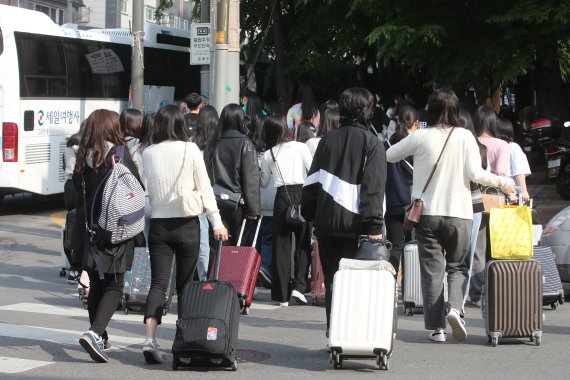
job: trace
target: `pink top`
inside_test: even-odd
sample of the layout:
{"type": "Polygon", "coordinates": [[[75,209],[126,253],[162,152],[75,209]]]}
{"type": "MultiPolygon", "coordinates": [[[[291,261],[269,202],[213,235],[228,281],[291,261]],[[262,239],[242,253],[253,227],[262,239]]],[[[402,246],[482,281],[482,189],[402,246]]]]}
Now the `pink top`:
{"type": "Polygon", "coordinates": [[[508,143],[500,139],[489,136],[480,136],[478,140],[487,147],[487,156],[491,171],[493,173],[500,176],[508,176],[510,161],[510,148],[508,143]]]}

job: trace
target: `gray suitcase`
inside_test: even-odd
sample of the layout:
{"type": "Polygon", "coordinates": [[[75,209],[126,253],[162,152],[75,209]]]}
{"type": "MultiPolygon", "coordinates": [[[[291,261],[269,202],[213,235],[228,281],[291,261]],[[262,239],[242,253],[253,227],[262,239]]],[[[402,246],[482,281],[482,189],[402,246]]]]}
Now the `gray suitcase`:
{"type": "Polygon", "coordinates": [[[564,304],[564,292],[559,274],[556,266],[554,253],[552,251],[551,247],[547,246],[534,246],[533,259],[539,262],[543,273],[543,305],[550,305],[552,309],[556,309],[558,304],[564,304]]]}

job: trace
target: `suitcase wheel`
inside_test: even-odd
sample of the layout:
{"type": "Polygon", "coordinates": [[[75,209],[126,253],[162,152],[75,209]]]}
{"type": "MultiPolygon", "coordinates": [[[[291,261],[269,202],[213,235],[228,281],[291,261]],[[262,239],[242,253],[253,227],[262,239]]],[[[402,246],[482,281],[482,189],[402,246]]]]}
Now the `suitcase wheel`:
{"type": "Polygon", "coordinates": [[[389,368],[389,359],[387,355],[383,353],[377,357],[377,364],[380,370],[385,369],[383,370],[388,370],[389,368]]]}
{"type": "Polygon", "coordinates": [[[413,308],[405,308],[405,315],[408,316],[412,316],[414,315],[413,308]]]}
{"type": "Polygon", "coordinates": [[[237,371],[238,367],[237,357],[236,359],[235,357],[231,365],[231,370],[233,371],[237,371]]]}
{"type": "Polygon", "coordinates": [[[541,337],[539,336],[535,337],[533,337],[533,340],[536,346],[540,346],[541,344],[541,337]]]}
{"type": "Polygon", "coordinates": [[[241,314],[245,315],[249,315],[249,312],[250,308],[246,306],[244,306],[241,310],[241,314]]]}
{"type": "Polygon", "coordinates": [[[561,294],[559,298],[559,301],[558,301],[560,305],[564,304],[565,298],[564,294],[561,294]]]}
{"type": "Polygon", "coordinates": [[[496,347],[498,343],[498,339],[497,337],[493,337],[489,339],[491,340],[490,342],[492,347],[496,347]]]}
{"type": "Polygon", "coordinates": [[[333,350],[331,353],[331,362],[333,363],[334,369],[342,369],[342,364],[343,360],[339,353],[335,353],[337,352],[333,350]]]}
{"type": "Polygon", "coordinates": [[[169,310],[169,308],[163,308],[163,313],[162,311],[163,316],[166,316],[168,314],[169,310]]]}
{"type": "Polygon", "coordinates": [[[59,271],[59,276],[61,277],[65,277],[66,275],[66,270],[62,268],[60,272],[59,271]]]}
{"type": "Polygon", "coordinates": [[[175,371],[179,370],[178,369],[178,360],[176,356],[173,357],[172,368],[175,371]]]}
{"type": "Polygon", "coordinates": [[[557,304],[558,303],[555,302],[551,303],[551,308],[552,310],[556,310],[557,308],[557,304]]]}

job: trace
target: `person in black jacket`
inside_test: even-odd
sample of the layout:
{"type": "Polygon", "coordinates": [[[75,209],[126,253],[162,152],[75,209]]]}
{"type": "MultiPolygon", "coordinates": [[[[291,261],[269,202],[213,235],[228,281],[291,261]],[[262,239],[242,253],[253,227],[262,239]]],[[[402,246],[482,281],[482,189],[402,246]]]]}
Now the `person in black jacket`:
{"type": "Polygon", "coordinates": [[[375,134],[370,131],[371,122],[374,110],[374,98],[368,90],[361,88],[349,88],[342,93],[339,100],[339,108],[341,120],[340,127],[330,132],[321,139],[315,153],[309,174],[304,184],[302,198],[302,211],[305,218],[314,221],[315,234],[318,240],[320,257],[324,275],[326,294],[327,337],[329,325],[332,295],[332,281],[342,258],[353,258],[357,252],[359,235],[367,235],[371,239],[381,239],[383,228],[383,205],[386,175],[386,159],[384,147],[375,134]]]}
{"type": "MultiPolygon", "coordinates": [[[[110,349],[106,328],[123,295],[124,273],[131,268],[134,252],[134,242],[139,236],[116,245],[97,243],[97,248],[115,254],[118,258],[113,267],[113,273],[104,273],[104,279],[100,280],[96,264],[92,255],[85,245],[87,237],[85,223],[91,226],[91,219],[96,220],[101,203],[100,192],[96,195],[97,188],[111,167],[116,146],[126,144],[120,128],[119,115],[113,111],[101,109],[95,111],[87,118],[77,155],[75,168],[72,178],[74,186],[78,194],[77,205],[77,226],[74,230],[73,249],[71,264],[72,268],[80,268],[88,272],[90,281],[90,288],[88,300],[88,310],[91,327],[79,339],[80,343],[95,361],[104,363],[108,362],[109,358],[106,351],[110,349]],[[93,219],[91,214],[92,206],[94,211],[93,219]]],[[[124,151],[123,164],[128,167],[135,176],[139,178],[137,169],[127,149],[124,151]]]]}
{"type": "MultiPolygon", "coordinates": [[[[254,142],[240,131],[244,124],[244,112],[238,104],[227,104],[221,112],[218,128],[204,153],[204,157],[209,176],[216,194],[218,187],[236,194],[240,194],[240,200],[237,207],[228,207],[227,202],[221,202],[218,198],[218,206],[222,220],[230,235],[229,245],[236,245],[238,238],[241,221],[246,217],[254,221],[260,214],[260,177],[257,156],[257,152],[254,142]]],[[[248,236],[245,231],[243,236],[248,236]]]]}

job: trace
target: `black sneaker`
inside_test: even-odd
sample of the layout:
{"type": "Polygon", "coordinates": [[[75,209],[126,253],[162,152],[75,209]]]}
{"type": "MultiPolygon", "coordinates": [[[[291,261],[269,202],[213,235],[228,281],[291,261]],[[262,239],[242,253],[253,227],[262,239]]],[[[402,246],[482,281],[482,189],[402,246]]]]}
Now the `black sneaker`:
{"type": "Polygon", "coordinates": [[[259,273],[259,278],[263,287],[267,289],[271,289],[271,275],[266,272],[263,268],[260,268],[259,273]]]}
{"type": "Polygon", "coordinates": [[[92,331],[89,330],[83,334],[79,340],[79,342],[84,349],[88,352],[91,358],[95,361],[102,363],[106,363],[110,360],[108,356],[104,350],[104,340],[99,336],[92,331]]]}

